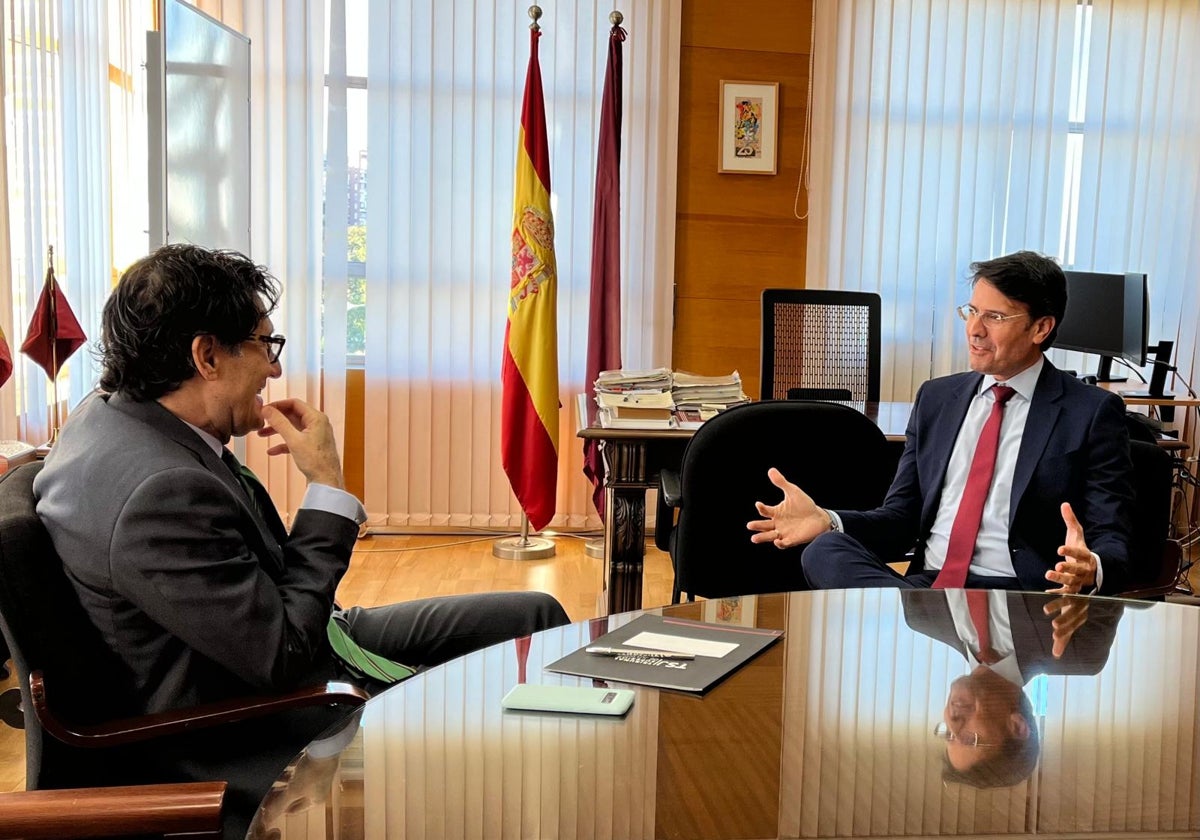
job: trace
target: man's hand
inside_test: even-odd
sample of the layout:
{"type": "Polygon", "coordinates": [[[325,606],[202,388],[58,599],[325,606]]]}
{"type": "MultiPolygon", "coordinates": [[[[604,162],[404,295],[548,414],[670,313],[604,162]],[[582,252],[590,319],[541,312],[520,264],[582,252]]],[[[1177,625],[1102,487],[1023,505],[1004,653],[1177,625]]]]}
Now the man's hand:
{"type": "Polygon", "coordinates": [[[1059,614],[1052,620],[1052,653],[1055,658],[1061,658],[1071,637],[1087,620],[1089,598],[1065,596],[1049,601],[1043,609],[1045,615],[1049,616],[1059,614]]]}
{"type": "Polygon", "coordinates": [[[764,519],[751,521],[746,525],[752,532],[751,542],[758,543],[770,542],[781,549],[807,543],[829,529],[829,518],[825,511],[815,505],[812,499],[797,486],[787,481],[779,470],[772,468],[767,473],[772,483],[783,491],[785,497],[779,504],[769,505],[761,501],[755,503],[757,511],[764,519]]]}
{"type": "Polygon", "coordinates": [[[266,450],[269,455],[290,454],[297,467],[310,483],[319,483],[345,490],[343,474],[332,427],[328,417],[315,408],[298,399],[284,399],[263,406],[263,417],[266,425],[256,433],[261,437],[277,434],[283,439],[266,450]]]}
{"type": "Polygon", "coordinates": [[[1065,542],[1058,550],[1058,555],[1064,558],[1055,565],[1054,569],[1046,572],[1045,577],[1048,581],[1059,584],[1058,588],[1046,589],[1047,592],[1055,594],[1076,594],[1084,588],[1094,588],[1096,581],[1096,562],[1085,541],[1083,530],[1069,503],[1062,503],[1061,512],[1066,528],[1065,542]]]}

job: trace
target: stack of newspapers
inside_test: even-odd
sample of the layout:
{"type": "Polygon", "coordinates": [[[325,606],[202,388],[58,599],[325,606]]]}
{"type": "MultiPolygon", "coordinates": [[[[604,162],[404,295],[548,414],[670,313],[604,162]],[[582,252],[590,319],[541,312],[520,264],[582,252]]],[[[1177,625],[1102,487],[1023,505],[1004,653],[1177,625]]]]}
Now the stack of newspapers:
{"type": "Polygon", "coordinates": [[[726,409],[749,401],[742,388],[740,374],[736,371],[724,376],[703,376],[680,371],[673,374],[672,398],[675,405],[676,424],[678,428],[697,429],[704,421],[726,409]]]}
{"type": "Polygon", "coordinates": [[[672,375],[670,369],[658,368],[650,370],[611,370],[601,372],[594,383],[595,397],[598,408],[597,418],[603,428],[655,429],[675,428],[674,405],[672,398],[672,375]]]}

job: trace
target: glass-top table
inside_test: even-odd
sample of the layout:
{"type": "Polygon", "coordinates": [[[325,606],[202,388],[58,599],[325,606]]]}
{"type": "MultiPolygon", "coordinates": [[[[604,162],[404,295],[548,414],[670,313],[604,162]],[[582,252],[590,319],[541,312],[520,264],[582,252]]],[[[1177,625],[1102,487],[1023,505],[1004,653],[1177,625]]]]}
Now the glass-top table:
{"type": "Polygon", "coordinates": [[[549,673],[543,667],[638,614],[613,615],[499,645],[425,672],[370,700],[348,724],[320,738],[290,766],[260,808],[250,836],[277,838],[534,838],[1079,837],[1197,837],[1200,828],[1200,608],[1077,597],[1060,613],[1052,595],[993,593],[993,644],[1002,660],[984,665],[972,650],[963,592],[862,590],[750,596],[680,605],[660,612],[719,623],[782,629],[786,636],[701,697],[639,686],[632,709],[622,718],[503,711],[500,698],[518,682],[591,686],[592,680],[549,673]]]}

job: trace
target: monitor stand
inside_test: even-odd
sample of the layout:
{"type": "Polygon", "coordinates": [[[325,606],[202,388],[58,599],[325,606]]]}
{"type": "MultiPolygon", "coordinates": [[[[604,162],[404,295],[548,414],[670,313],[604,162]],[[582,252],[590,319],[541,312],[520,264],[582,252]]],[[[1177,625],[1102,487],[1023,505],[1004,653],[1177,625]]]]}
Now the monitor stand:
{"type": "Polygon", "coordinates": [[[1096,376],[1096,382],[1126,382],[1128,377],[1120,376],[1113,377],[1111,372],[1113,360],[1113,356],[1104,355],[1099,356],[1099,364],[1096,376]]]}
{"type": "MultiPolygon", "coordinates": [[[[1162,340],[1156,346],[1148,348],[1148,355],[1153,355],[1153,365],[1148,390],[1144,391],[1133,391],[1125,392],[1127,396],[1144,397],[1148,398],[1169,400],[1174,399],[1174,394],[1164,393],[1166,374],[1175,370],[1171,363],[1173,348],[1173,341],[1162,340]]],[[[1159,417],[1165,422],[1173,422],[1174,408],[1170,406],[1159,406],[1159,417]]]]}

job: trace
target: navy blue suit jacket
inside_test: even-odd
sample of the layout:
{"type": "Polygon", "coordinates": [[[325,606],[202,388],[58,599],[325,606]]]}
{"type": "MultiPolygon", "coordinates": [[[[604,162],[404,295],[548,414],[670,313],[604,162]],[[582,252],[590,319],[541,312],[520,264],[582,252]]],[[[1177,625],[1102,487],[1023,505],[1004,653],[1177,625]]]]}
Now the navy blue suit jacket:
{"type": "MultiPolygon", "coordinates": [[[[1009,544],[1013,565],[1023,589],[1040,592],[1052,586],[1043,575],[1058,561],[1057,550],[1066,538],[1060,503],[1069,501],[1082,526],[1088,547],[1102,558],[1104,595],[1121,591],[1128,574],[1133,499],[1132,472],[1124,405],[1119,397],[1058,370],[1046,360],[1035,389],[1016,462],[1010,507],[1009,544]]],[[[906,442],[893,483],[881,507],[871,511],[838,511],[846,531],[886,562],[900,561],[915,546],[910,572],[922,570],[925,539],[934,522],[952,449],[982,375],[971,371],[930,380],[917,393],[906,432],[906,442]]]]}

